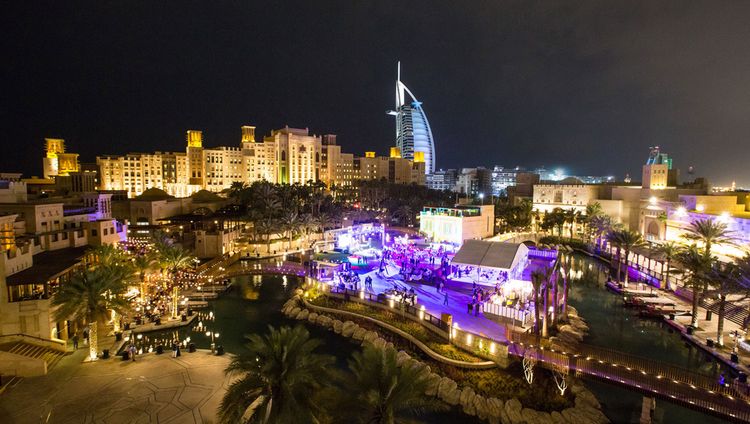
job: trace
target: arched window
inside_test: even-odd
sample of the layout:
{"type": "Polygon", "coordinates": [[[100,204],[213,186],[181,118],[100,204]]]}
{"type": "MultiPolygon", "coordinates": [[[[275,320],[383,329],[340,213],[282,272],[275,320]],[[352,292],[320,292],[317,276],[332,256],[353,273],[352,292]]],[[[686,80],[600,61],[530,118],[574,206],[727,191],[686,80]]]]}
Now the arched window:
{"type": "Polygon", "coordinates": [[[285,161],[286,159],[286,154],[284,150],[282,150],[281,153],[281,161],[285,161]]]}

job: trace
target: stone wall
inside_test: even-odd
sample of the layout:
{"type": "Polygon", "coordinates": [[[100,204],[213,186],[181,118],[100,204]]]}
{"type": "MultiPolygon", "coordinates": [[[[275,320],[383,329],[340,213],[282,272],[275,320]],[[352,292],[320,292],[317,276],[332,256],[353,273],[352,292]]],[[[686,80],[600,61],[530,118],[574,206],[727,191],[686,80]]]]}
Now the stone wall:
{"type": "MultiPolygon", "coordinates": [[[[571,390],[575,395],[575,406],[561,411],[543,412],[523,407],[518,399],[503,400],[492,397],[487,398],[477,394],[469,387],[461,387],[453,380],[433,372],[428,365],[413,358],[404,351],[398,351],[397,358],[399,366],[416,368],[428,378],[429,384],[425,394],[429,396],[433,396],[452,406],[460,406],[466,414],[477,417],[492,424],[534,424],[539,423],[562,424],[600,424],[609,423],[594,395],[579,383],[572,384],[571,390]]],[[[394,345],[384,339],[375,331],[365,329],[351,321],[342,321],[307,309],[298,293],[283,305],[282,312],[288,317],[309,322],[329,329],[345,337],[351,338],[364,344],[369,344],[379,349],[395,349],[394,345]]]]}
{"type": "Polygon", "coordinates": [[[22,377],[32,377],[47,375],[47,364],[43,359],[27,357],[8,352],[0,351],[0,375],[12,375],[22,377]]]}

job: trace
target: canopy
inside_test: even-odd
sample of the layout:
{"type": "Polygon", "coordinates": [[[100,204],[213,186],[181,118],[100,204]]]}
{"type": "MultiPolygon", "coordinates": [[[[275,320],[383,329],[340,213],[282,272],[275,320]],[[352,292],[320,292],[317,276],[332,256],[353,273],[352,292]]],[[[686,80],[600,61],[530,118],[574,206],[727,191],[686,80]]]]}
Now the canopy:
{"type": "Polygon", "coordinates": [[[478,240],[466,240],[454,257],[452,263],[458,265],[467,265],[506,270],[514,269],[528,254],[528,248],[522,243],[493,242],[478,240]]]}

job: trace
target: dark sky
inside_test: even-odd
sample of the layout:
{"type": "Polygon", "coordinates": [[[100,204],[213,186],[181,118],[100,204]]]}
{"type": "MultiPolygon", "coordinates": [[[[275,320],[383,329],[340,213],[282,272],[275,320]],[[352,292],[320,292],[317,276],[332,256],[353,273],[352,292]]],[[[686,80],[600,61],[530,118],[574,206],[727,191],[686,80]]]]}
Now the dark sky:
{"type": "Polygon", "coordinates": [[[40,175],[43,137],[65,137],[69,150],[81,153],[84,160],[93,160],[96,154],[134,151],[183,150],[185,129],[203,129],[205,145],[238,145],[240,125],[256,125],[260,134],[284,125],[308,127],[315,133],[336,133],[345,150],[359,154],[374,149],[384,154],[394,142],[394,119],[384,114],[394,103],[396,60],[402,60],[403,80],[422,102],[433,128],[439,167],[486,165],[562,166],[579,174],[639,174],[650,145],[659,144],[682,169],[690,165],[717,184],[750,184],[750,1],[483,1],[312,1],[117,1],[6,2],[1,12],[0,119],[3,134],[0,170],[40,175]]]}

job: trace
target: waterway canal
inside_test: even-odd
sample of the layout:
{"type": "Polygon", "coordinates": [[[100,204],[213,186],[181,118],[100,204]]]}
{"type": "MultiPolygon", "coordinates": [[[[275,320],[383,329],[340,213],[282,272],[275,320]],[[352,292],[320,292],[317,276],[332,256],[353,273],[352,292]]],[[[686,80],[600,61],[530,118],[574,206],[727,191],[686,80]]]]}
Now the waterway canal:
{"type": "MultiPolygon", "coordinates": [[[[622,307],[622,297],[607,290],[604,284],[607,278],[606,266],[597,260],[582,254],[573,254],[570,258],[574,276],[571,285],[569,302],[589,324],[590,332],[584,343],[612,349],[647,358],[670,363],[718,378],[721,368],[712,357],[683,340],[678,333],[662,321],[644,320],[637,316],[637,310],[622,307]]],[[[643,395],[621,387],[589,379],[587,384],[602,403],[604,412],[614,423],[638,423],[640,418],[643,395]]],[[[681,424],[704,423],[708,424],[722,423],[726,421],[690,409],[657,399],[656,403],[655,422],[681,424]]]]}

